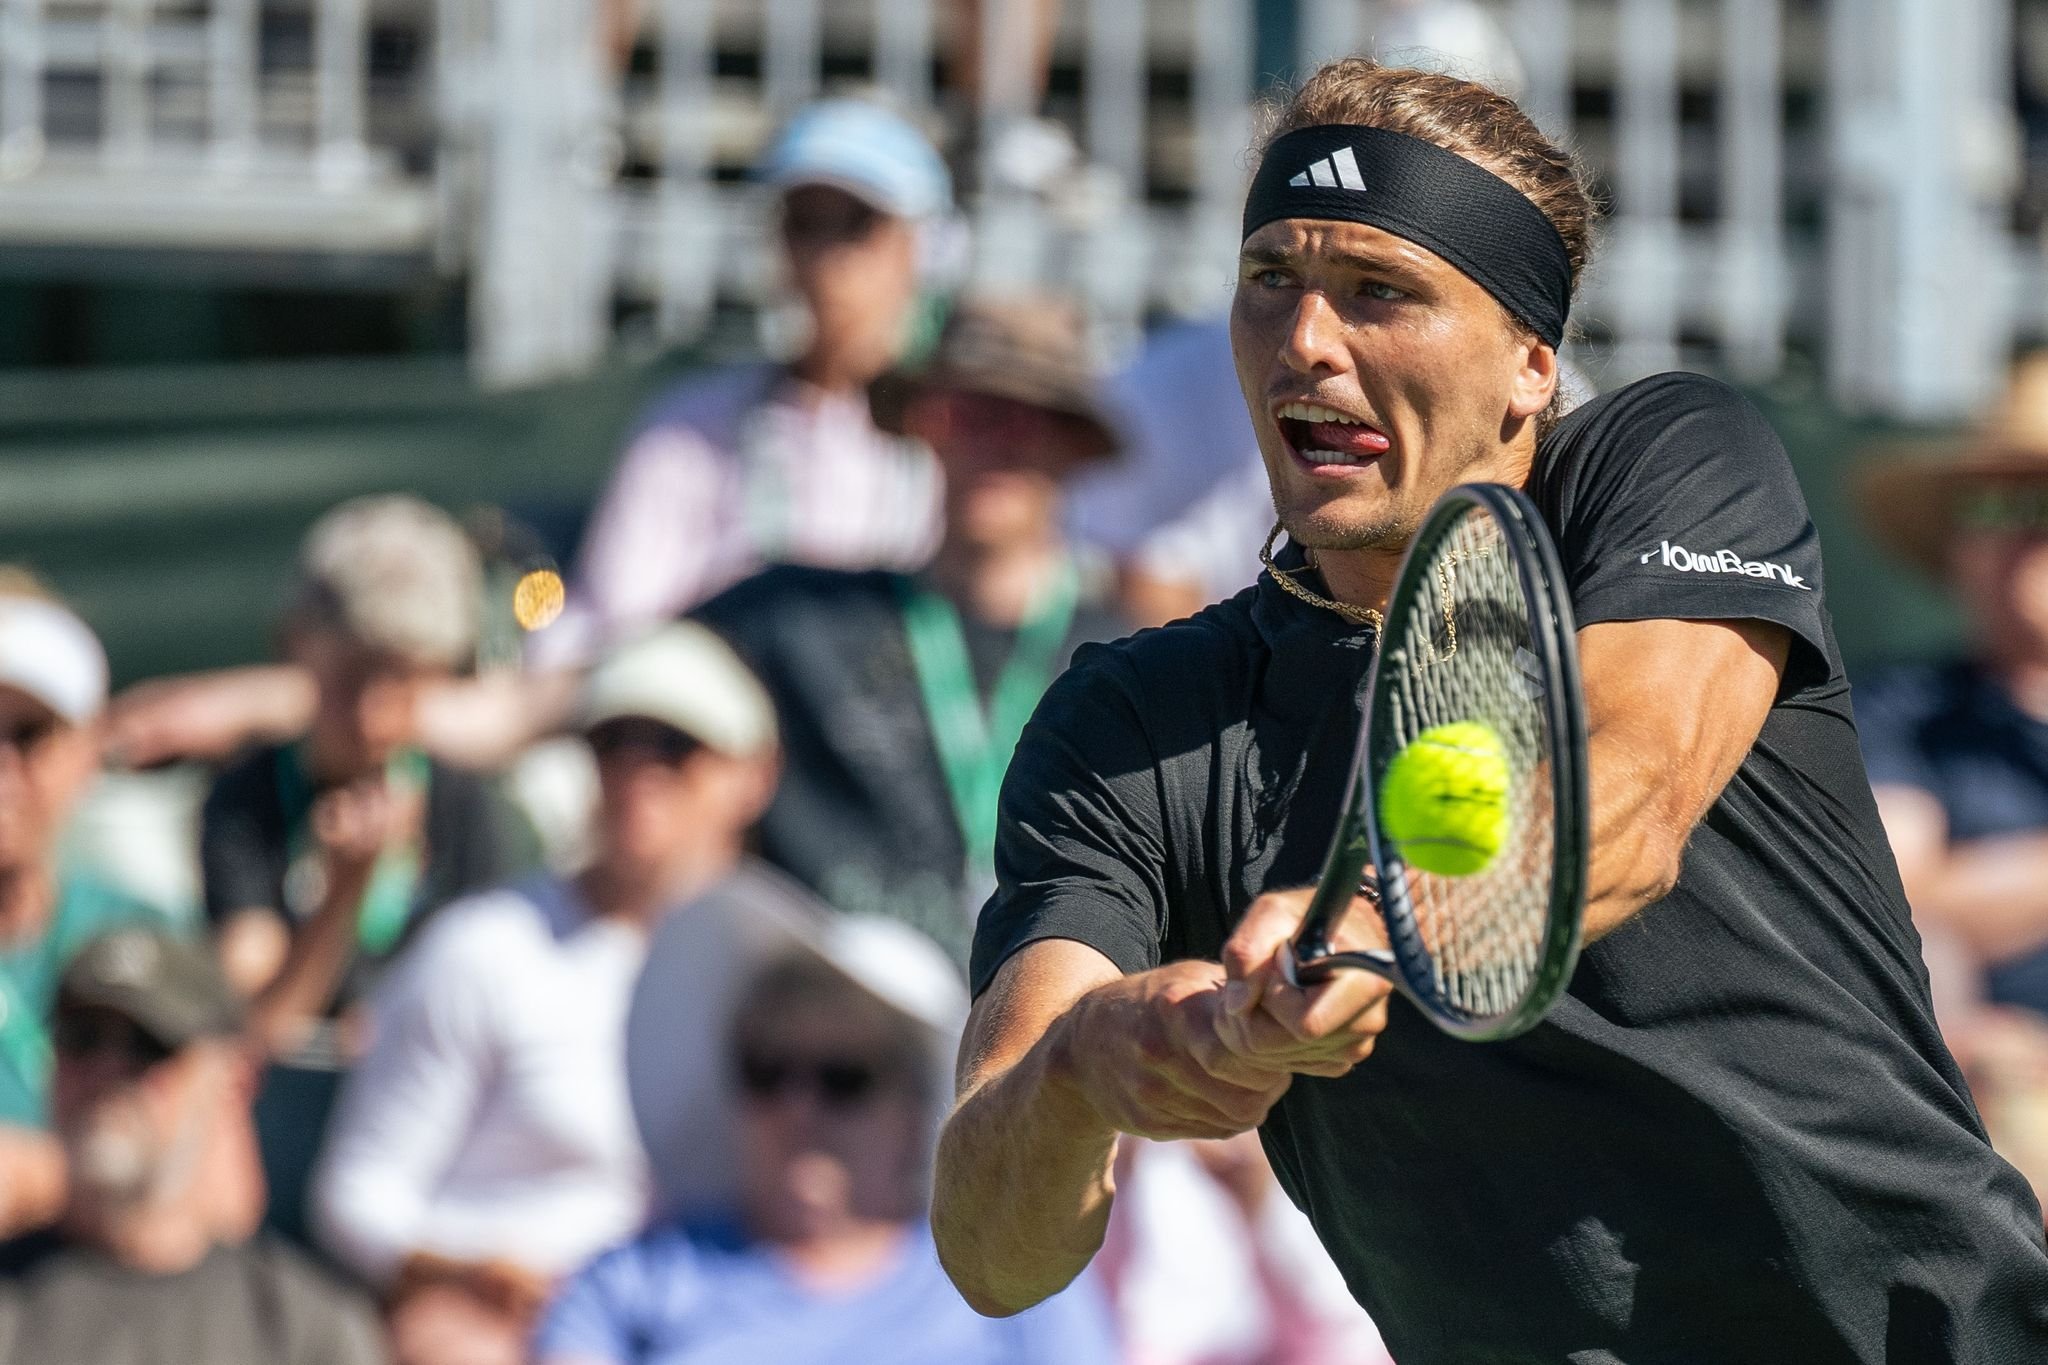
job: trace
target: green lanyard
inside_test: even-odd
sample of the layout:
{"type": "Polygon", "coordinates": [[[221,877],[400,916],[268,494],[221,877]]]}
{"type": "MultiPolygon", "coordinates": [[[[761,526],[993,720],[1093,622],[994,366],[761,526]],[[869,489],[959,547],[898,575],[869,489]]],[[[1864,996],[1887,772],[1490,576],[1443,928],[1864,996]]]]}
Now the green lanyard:
{"type": "Polygon", "coordinates": [[[904,629],[926,714],[972,870],[992,865],[1000,786],[1024,727],[1057,670],[1060,649],[1068,636],[1079,594],[1078,574],[1068,564],[1020,627],[1014,645],[997,678],[988,707],[984,710],[976,686],[958,612],[949,600],[906,577],[896,579],[904,629]]]}
{"type": "MultiPolygon", "coordinates": [[[[362,899],[357,921],[357,939],[360,949],[373,957],[385,954],[396,944],[410,917],[424,867],[424,850],[417,836],[400,845],[384,849],[377,858],[362,899]]],[[[309,818],[315,795],[298,745],[281,748],[276,762],[279,789],[288,831],[288,863],[295,864],[315,853],[309,818]]],[[[407,749],[394,754],[386,765],[385,782],[396,790],[425,794],[431,769],[423,752],[407,749]]]]}

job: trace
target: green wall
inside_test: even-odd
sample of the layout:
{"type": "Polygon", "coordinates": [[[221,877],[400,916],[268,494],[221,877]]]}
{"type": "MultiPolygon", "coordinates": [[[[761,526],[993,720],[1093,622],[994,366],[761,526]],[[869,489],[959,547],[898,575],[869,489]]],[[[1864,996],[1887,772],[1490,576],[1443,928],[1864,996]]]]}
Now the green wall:
{"type": "MultiPolygon", "coordinates": [[[[25,561],[69,596],[106,638],[118,680],[264,657],[297,540],[318,513],[345,496],[377,490],[411,490],[458,512],[494,502],[537,520],[570,524],[599,486],[636,411],[686,364],[679,357],[654,364],[616,364],[585,380],[510,393],[480,393],[450,360],[365,360],[0,373],[0,561],[25,561]]],[[[1845,475],[1884,428],[1841,418],[1811,395],[1788,386],[1756,395],[1793,453],[1823,537],[1833,618],[1852,668],[1942,650],[1954,639],[1955,614],[1929,587],[1887,561],[1860,533],[1846,494],[1845,475]]]]}

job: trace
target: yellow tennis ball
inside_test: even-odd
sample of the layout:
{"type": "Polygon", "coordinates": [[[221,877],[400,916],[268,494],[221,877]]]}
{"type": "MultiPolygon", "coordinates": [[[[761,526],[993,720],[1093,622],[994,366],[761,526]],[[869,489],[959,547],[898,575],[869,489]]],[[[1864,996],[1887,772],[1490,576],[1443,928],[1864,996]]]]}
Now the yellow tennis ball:
{"type": "Polygon", "coordinates": [[[1397,849],[1403,861],[1416,869],[1453,877],[1473,875],[1487,867],[1505,844],[1511,825],[1507,804],[1511,773],[1503,741],[1492,726],[1465,720],[1426,728],[1389,762],[1379,785],[1377,815],[1381,835],[1397,849]]]}

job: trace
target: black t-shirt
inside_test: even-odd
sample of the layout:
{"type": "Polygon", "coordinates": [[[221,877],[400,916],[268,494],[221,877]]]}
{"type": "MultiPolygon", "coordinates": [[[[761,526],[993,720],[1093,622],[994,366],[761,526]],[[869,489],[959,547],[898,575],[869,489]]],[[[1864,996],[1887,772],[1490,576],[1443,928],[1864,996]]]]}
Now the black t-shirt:
{"type": "MultiPolygon", "coordinates": [[[[205,911],[216,928],[238,911],[260,909],[281,915],[291,927],[317,907],[317,887],[298,884],[303,872],[294,862],[310,843],[294,828],[303,823],[309,792],[296,791],[294,758],[281,745],[250,748],[222,770],[203,805],[200,848],[205,911]]],[[[428,760],[420,871],[411,899],[405,942],[426,914],[463,894],[495,885],[522,870],[513,816],[481,776],[428,760]]],[[[382,954],[360,958],[344,980],[332,1008],[337,1010],[361,996],[374,979],[382,954]]]]}
{"type": "MultiPolygon", "coordinates": [[[[729,589],[699,609],[697,616],[725,637],[757,673],[775,701],[785,767],[774,799],[759,828],[760,854],[843,912],[882,914],[911,923],[964,961],[971,931],[966,848],[926,714],[903,626],[899,575],[884,571],[850,572],[789,566],[766,571],[729,589]]],[[[984,706],[1018,635],[960,613],[963,641],[984,706]]],[[[1063,663],[1081,643],[1117,638],[1127,630],[1122,620],[1084,593],[1057,657],[1063,663]]]]}
{"type": "MultiPolygon", "coordinates": [[[[1914,787],[1936,798],[1946,815],[1948,840],[1959,845],[1983,839],[2048,832],[2048,723],[2024,712],[1996,680],[1972,664],[1959,662],[1941,666],[1900,668],[1858,688],[1858,729],[1872,784],[1914,787]]],[[[1986,965],[1985,992],[1995,1003],[2020,1005],[2048,1015],[2048,946],[1986,965]]]]}
{"type": "MultiPolygon", "coordinates": [[[[1674,892],[1585,950],[1568,994],[1545,1023],[1516,1040],[1479,1046],[1449,1039],[1398,997],[1373,1057],[1342,1080],[1298,1077],[1261,1131],[1270,1158],[1403,1364],[2048,1361],[2048,1268],[2039,1209],[2020,1176],[1993,1153],[1932,1017],[1918,945],[1863,772],[1842,671],[1825,610],[1818,543],[1783,448],[1759,414],[1728,388],[1697,377],[1666,374],[1593,400],[1544,441],[1530,489],[1557,539],[1580,623],[1663,618],[1772,620],[1795,638],[1782,690],[1753,749],[1690,839],[1674,892]]],[[[1079,655],[1027,730],[1004,787],[996,895],[981,918],[972,971],[977,991],[1022,944],[1054,936],[1091,943],[1128,972],[1180,957],[1212,957],[1247,904],[1264,890],[1312,883],[1334,832],[1372,651],[1370,635],[1261,581],[1194,619],[1079,655]]]]}
{"type": "Polygon", "coordinates": [[[364,1298],[334,1281],[301,1254],[266,1236],[232,1248],[216,1248],[194,1267],[178,1274],[153,1275],[131,1270],[95,1251],[66,1245],[47,1234],[0,1248],[0,1360],[15,1365],[335,1365],[375,1365],[388,1359],[374,1311],[364,1298]]]}

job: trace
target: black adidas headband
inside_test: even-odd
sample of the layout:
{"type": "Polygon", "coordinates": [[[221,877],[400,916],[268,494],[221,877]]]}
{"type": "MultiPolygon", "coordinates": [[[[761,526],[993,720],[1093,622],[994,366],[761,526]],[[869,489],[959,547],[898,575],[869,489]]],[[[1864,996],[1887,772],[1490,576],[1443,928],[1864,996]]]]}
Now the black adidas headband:
{"type": "Polygon", "coordinates": [[[1243,239],[1272,221],[1290,218],[1350,221],[1377,227],[1429,249],[1464,272],[1553,348],[1562,342],[1571,302],[1572,273],[1568,252],[1556,228],[1527,196],[1474,162],[1427,141],[1383,129],[1348,125],[1320,125],[1285,133],[1269,146],[1248,192],[1243,221],[1243,239]]]}

